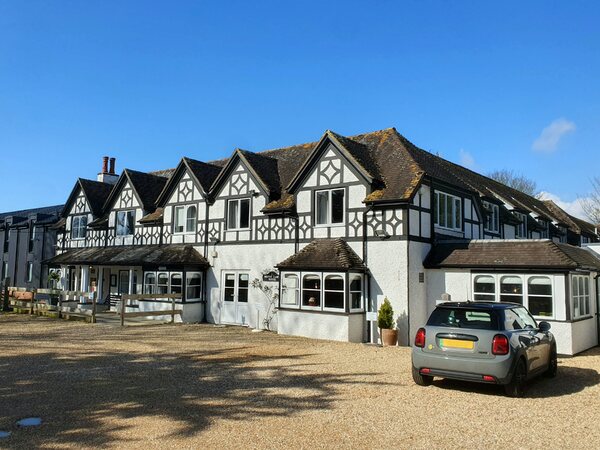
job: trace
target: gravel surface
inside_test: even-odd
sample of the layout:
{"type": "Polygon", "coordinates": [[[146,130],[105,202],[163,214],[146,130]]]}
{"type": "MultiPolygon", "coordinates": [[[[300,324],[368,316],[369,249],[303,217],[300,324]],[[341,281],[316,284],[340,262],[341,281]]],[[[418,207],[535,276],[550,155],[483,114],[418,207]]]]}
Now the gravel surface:
{"type": "Polygon", "coordinates": [[[559,373],[556,379],[538,379],[530,384],[527,399],[507,399],[499,387],[438,380],[426,388],[415,386],[410,375],[410,350],[278,336],[269,332],[255,333],[243,328],[206,325],[160,325],[125,327],[87,324],[16,315],[0,315],[0,431],[12,431],[10,438],[0,439],[0,448],[80,448],[103,447],[134,448],[322,448],[340,447],[365,448],[518,448],[600,447],[600,350],[596,348],[576,357],[559,360],[559,373]],[[26,417],[41,417],[44,423],[39,427],[16,428],[16,421],[26,417]]]}

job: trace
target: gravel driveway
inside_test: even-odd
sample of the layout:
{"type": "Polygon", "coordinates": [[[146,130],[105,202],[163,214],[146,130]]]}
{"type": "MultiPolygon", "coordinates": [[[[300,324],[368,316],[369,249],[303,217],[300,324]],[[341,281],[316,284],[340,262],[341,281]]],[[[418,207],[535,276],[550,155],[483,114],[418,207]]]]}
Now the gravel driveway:
{"type": "Polygon", "coordinates": [[[203,325],[158,325],[121,328],[107,325],[92,325],[25,316],[0,315],[0,431],[12,431],[11,437],[0,440],[0,447],[19,448],[127,447],[136,448],[319,448],[323,447],[382,448],[500,448],[600,446],[600,352],[597,348],[573,358],[559,360],[558,378],[533,381],[525,399],[506,399],[501,388],[438,380],[426,389],[413,384],[410,373],[410,352],[408,348],[389,348],[286,337],[265,332],[256,334],[244,328],[203,325]],[[16,429],[16,420],[32,416],[42,417],[43,425],[36,428],[16,429]]]}

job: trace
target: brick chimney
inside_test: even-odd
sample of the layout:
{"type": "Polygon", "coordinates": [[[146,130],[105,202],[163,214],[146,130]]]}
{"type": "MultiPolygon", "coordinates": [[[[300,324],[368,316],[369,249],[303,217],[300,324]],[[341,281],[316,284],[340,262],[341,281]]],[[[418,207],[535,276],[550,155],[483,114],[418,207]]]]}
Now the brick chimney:
{"type": "Polygon", "coordinates": [[[119,177],[115,172],[115,164],[116,158],[112,157],[104,156],[102,159],[102,170],[97,177],[97,181],[110,184],[115,184],[119,177]],[[108,165],[110,160],[110,166],[108,165]]]}

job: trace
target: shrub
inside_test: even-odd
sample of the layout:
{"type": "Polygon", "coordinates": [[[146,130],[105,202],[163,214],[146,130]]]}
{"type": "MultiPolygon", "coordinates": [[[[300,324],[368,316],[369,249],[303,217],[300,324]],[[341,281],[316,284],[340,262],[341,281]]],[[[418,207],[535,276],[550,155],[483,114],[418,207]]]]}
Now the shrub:
{"type": "Polygon", "coordinates": [[[394,324],[393,309],[390,302],[386,297],[378,312],[378,327],[381,329],[394,329],[394,324]]]}

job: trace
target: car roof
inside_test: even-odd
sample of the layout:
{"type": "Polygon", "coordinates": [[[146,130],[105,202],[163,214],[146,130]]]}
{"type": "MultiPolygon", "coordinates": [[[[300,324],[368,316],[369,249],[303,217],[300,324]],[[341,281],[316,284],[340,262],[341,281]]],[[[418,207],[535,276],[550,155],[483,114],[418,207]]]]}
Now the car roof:
{"type": "Polygon", "coordinates": [[[472,302],[467,301],[463,302],[445,302],[437,305],[436,307],[448,308],[481,309],[491,309],[495,310],[502,309],[508,309],[516,307],[521,307],[522,305],[515,303],[505,302],[483,301],[478,301],[472,302]]]}

